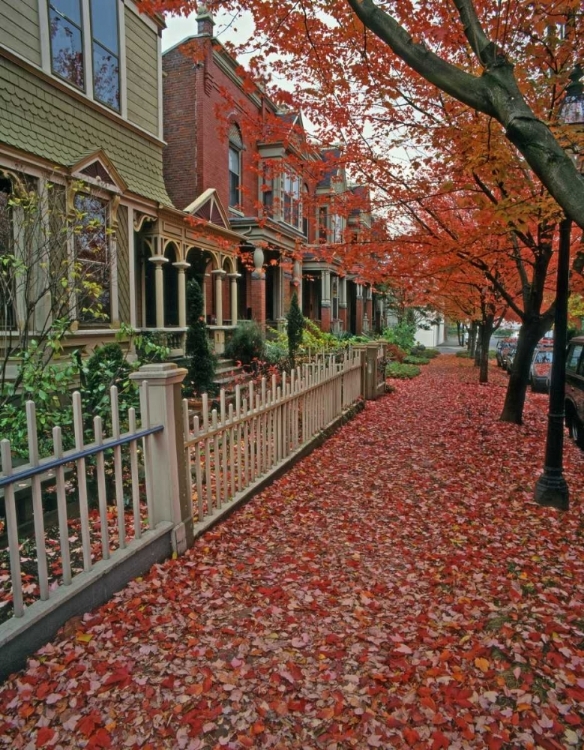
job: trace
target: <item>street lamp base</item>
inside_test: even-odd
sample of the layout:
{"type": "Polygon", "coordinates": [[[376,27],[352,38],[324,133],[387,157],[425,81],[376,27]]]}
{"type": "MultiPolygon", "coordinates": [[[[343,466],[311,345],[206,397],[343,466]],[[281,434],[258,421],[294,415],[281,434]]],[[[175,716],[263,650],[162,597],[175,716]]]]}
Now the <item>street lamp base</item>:
{"type": "Polygon", "coordinates": [[[561,474],[549,474],[545,471],[538,479],[535,485],[534,499],[540,506],[553,507],[562,510],[569,510],[569,492],[567,484],[564,478],[561,474]]]}

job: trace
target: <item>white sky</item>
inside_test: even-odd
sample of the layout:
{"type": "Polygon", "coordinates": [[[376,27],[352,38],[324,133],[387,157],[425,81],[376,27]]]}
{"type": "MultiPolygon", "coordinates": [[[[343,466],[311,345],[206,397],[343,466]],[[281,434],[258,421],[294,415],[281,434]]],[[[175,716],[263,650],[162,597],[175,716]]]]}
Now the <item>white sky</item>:
{"type": "MultiPolygon", "coordinates": [[[[250,17],[243,16],[234,20],[229,16],[216,15],[214,19],[215,23],[214,34],[221,41],[227,41],[235,43],[245,42],[251,36],[253,29],[253,23],[250,17]]],[[[167,27],[162,34],[162,51],[166,50],[188,37],[197,34],[196,14],[192,13],[186,18],[182,16],[166,16],[166,23],[167,27]]]]}

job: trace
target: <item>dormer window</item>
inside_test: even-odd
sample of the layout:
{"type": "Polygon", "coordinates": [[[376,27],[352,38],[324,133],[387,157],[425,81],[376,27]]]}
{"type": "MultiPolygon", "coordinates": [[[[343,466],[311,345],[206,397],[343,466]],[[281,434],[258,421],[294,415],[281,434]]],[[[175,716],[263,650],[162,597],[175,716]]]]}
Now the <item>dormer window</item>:
{"type": "Polygon", "coordinates": [[[51,69],[53,74],[86,93],[97,101],[116,111],[120,112],[120,40],[118,10],[118,0],[48,0],[51,56],[51,69]]]}

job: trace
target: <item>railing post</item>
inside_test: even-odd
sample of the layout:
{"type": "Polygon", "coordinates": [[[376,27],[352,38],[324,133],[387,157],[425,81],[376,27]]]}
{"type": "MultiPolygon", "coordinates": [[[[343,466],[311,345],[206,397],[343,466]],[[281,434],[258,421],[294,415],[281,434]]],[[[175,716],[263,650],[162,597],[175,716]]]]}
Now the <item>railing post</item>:
{"type": "Polygon", "coordinates": [[[164,428],[162,432],[156,434],[152,442],[151,462],[154,526],[161,521],[171,521],[174,526],[172,537],[173,550],[178,554],[183,554],[193,543],[193,517],[189,486],[187,488],[185,465],[184,440],[181,411],[181,384],[187,373],[186,369],[177,367],[174,363],[157,363],[142,366],[131,378],[141,383],[147,381],[149,417],[151,425],[163,424],[164,428]]]}

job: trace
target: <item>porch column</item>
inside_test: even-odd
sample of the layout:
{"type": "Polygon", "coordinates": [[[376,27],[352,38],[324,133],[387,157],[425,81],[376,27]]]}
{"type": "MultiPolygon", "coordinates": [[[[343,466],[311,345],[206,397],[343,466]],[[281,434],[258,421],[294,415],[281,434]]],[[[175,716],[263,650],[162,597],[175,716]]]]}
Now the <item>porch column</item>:
{"type": "Polygon", "coordinates": [[[363,285],[358,283],[356,285],[356,335],[361,335],[363,332],[363,317],[364,310],[363,297],[363,285]]]}
{"type": "Polygon", "coordinates": [[[266,294],[265,271],[263,267],[265,257],[262,248],[256,247],[253,252],[253,256],[254,268],[251,274],[251,300],[252,316],[264,331],[266,326],[266,294]]]}
{"type": "Polygon", "coordinates": [[[167,257],[156,255],[147,259],[155,265],[155,293],[156,315],[156,327],[160,329],[164,328],[164,288],[163,267],[165,263],[169,262],[167,257]]]}
{"type": "Polygon", "coordinates": [[[190,267],[190,263],[184,261],[180,261],[172,264],[177,270],[178,274],[178,323],[180,328],[185,328],[187,324],[186,307],[186,269],[190,267]]]}
{"type": "Polygon", "coordinates": [[[321,325],[321,329],[325,332],[330,332],[331,326],[331,286],[330,271],[326,270],[321,270],[321,309],[320,313],[321,325]]]}
{"type": "Polygon", "coordinates": [[[301,261],[295,259],[293,266],[293,284],[295,288],[300,309],[302,310],[302,266],[301,261]]]}
{"type": "Polygon", "coordinates": [[[226,273],[223,269],[214,269],[211,274],[215,276],[216,292],[215,306],[216,326],[223,326],[223,297],[222,293],[223,279],[226,273]]]}
{"type": "Polygon", "coordinates": [[[241,277],[241,274],[237,273],[231,273],[227,275],[230,280],[230,300],[231,324],[235,326],[238,322],[238,296],[237,279],[241,277]]]}
{"type": "Polygon", "coordinates": [[[342,323],[342,330],[347,331],[348,329],[348,317],[347,310],[348,306],[347,297],[347,277],[345,276],[339,279],[339,317],[342,323]]]}

